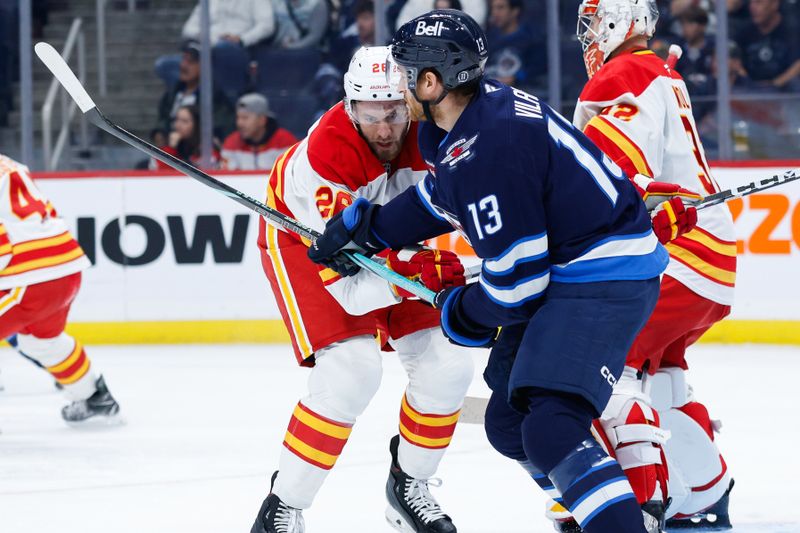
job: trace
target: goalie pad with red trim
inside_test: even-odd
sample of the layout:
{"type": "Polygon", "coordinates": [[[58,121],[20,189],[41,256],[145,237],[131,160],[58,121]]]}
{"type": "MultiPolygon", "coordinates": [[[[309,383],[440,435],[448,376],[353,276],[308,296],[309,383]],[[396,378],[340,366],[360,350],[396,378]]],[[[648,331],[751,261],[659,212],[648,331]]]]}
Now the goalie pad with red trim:
{"type": "Polygon", "coordinates": [[[663,445],[670,438],[670,433],[661,427],[658,413],[650,406],[650,399],[645,390],[643,381],[637,377],[637,372],[634,368],[626,367],[614,390],[611,398],[600,419],[595,421],[595,428],[603,444],[624,470],[639,503],[668,501],[668,483],[669,475],[663,445]]]}

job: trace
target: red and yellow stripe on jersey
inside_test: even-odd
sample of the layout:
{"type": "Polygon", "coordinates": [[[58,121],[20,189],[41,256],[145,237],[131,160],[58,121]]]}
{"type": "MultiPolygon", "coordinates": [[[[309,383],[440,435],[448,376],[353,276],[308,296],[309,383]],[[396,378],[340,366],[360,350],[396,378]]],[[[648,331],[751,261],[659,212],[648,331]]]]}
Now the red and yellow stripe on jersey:
{"type": "Polygon", "coordinates": [[[283,443],[285,447],[304,461],[328,471],[333,467],[341,453],[352,431],[352,424],[346,424],[329,419],[318,414],[299,402],[294,411],[283,443]]]}
{"type": "Polygon", "coordinates": [[[58,217],[52,204],[43,196],[30,176],[28,168],[4,156],[0,156],[0,219],[2,223],[0,230],[0,277],[0,291],[55,280],[81,271],[91,265],[78,243],[69,232],[63,219],[58,217]]]}
{"type": "MultiPolygon", "coordinates": [[[[11,247],[12,259],[0,273],[0,280],[11,276],[15,276],[36,270],[57,267],[71,262],[84,256],[83,250],[68,231],[55,236],[15,243],[11,247]]],[[[2,250],[2,244],[0,244],[0,250],[2,250]]]]}
{"type": "Polygon", "coordinates": [[[401,404],[399,430],[402,437],[411,444],[428,449],[440,449],[445,448],[450,444],[460,414],[460,410],[450,414],[439,415],[435,414],[425,414],[421,413],[410,406],[406,395],[404,395],[401,404]]]}
{"type": "Polygon", "coordinates": [[[701,228],[697,227],[690,232],[670,242],[666,247],[672,259],[686,266],[696,273],[716,283],[729,287],[734,287],[736,276],[736,256],[737,250],[736,243],[723,241],[701,228]]]}
{"type": "Polygon", "coordinates": [[[637,173],[652,177],[653,173],[642,150],[620,129],[615,126],[601,115],[597,115],[590,120],[586,126],[584,132],[595,144],[630,176],[634,176],[637,173]]]}
{"type": "Polygon", "coordinates": [[[48,372],[62,385],[69,385],[77,381],[87,374],[90,368],[90,362],[81,343],[76,341],[72,352],[61,362],[55,365],[47,367],[48,372]]]}

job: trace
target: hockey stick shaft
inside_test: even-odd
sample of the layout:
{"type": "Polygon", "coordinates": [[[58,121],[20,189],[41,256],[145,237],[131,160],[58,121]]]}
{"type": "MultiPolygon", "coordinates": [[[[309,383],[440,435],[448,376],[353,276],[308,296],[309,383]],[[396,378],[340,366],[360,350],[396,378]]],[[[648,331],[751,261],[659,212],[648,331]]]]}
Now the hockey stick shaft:
{"type": "Polygon", "coordinates": [[[705,198],[695,205],[695,209],[701,209],[726,202],[731,199],[738,198],[759,192],[800,179],[800,167],[786,172],[783,174],[777,174],[770,177],[706,196],[705,198]]]}
{"type": "MultiPolygon", "coordinates": [[[[163,151],[124,129],[108,119],[102,114],[77,78],[63,59],[53,47],[46,43],[38,43],[35,48],[37,55],[54,75],[75,101],[81,110],[94,125],[137,149],[228,197],[247,208],[256,212],[271,223],[313,241],[317,239],[321,234],[313,229],[230,186],[214,178],[197,168],[163,151]]],[[[420,298],[432,304],[435,293],[420,283],[414,282],[384,266],[358,253],[346,252],[347,257],[358,265],[420,298]]]]}

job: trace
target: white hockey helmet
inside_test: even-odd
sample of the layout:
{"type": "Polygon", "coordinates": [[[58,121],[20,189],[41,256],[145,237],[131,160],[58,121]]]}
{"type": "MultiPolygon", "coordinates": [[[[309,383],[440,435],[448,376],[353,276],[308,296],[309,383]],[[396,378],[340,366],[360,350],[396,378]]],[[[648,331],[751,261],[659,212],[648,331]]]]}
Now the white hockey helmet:
{"type": "Polygon", "coordinates": [[[352,101],[403,101],[403,96],[399,89],[401,74],[396,65],[387,61],[390,51],[388,46],[360,47],[352,57],[348,70],[344,75],[344,86],[345,92],[344,105],[349,117],[355,123],[359,123],[353,112],[352,101]],[[386,73],[386,68],[391,68],[394,72],[386,73]]]}
{"type": "Polygon", "coordinates": [[[590,78],[600,69],[609,55],[631,37],[638,36],[653,37],[659,13],[655,0],[583,0],[579,7],[577,29],[578,38],[582,45],[585,65],[590,78]]]}

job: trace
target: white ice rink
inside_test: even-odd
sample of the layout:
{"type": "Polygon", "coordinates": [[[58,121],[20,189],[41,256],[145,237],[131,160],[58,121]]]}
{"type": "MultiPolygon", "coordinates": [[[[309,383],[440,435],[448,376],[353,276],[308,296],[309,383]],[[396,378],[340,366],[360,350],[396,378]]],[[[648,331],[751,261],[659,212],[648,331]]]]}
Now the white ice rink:
{"type": "MultiPolygon", "coordinates": [[[[218,346],[89,347],[88,352],[122,406],[127,426],[93,431],[68,429],[58,414],[63,402],[48,376],[8,350],[0,350],[0,366],[6,390],[0,396],[0,533],[247,533],[268,487],[268,477],[276,467],[282,440],[292,408],[304,391],[308,371],[297,366],[288,346],[218,346]]],[[[800,423],[800,349],[757,346],[700,346],[691,356],[696,393],[725,424],[719,441],[737,485],[731,497],[735,533],[800,533],[800,423]]],[[[384,520],[384,485],[388,470],[388,439],[395,433],[404,375],[395,358],[387,354],[382,388],[355,427],[349,443],[311,510],[305,513],[308,533],[367,533],[392,531],[384,520]]],[[[542,515],[544,497],[520,469],[491,450],[480,426],[461,425],[439,471],[445,485],[433,492],[463,533],[532,533],[552,531],[542,515]]],[[[478,372],[471,394],[487,394],[478,372]]],[[[478,368],[482,371],[483,354],[475,353],[478,368]]]]}

